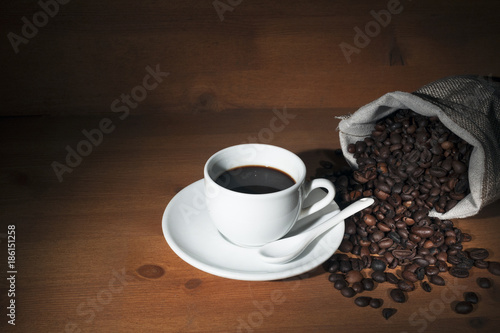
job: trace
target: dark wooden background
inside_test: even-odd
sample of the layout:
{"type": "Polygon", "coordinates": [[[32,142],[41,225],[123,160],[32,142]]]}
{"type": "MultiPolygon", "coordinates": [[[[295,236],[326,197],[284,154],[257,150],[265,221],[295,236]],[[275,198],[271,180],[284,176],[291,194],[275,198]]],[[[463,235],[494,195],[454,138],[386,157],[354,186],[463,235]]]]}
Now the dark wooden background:
{"type": "MultiPolygon", "coordinates": [[[[312,174],[321,160],[328,160],[339,146],[336,116],[348,114],[388,92],[397,90],[410,92],[438,78],[459,74],[500,76],[500,1],[453,0],[299,1],[228,0],[178,1],[74,1],[56,6],[55,0],[4,1],[0,6],[0,252],[0,332],[236,332],[333,332],[496,332],[499,325],[500,279],[475,268],[470,279],[461,280],[446,276],[447,286],[428,294],[417,288],[406,304],[398,305],[388,299],[388,286],[380,285],[370,296],[385,298],[385,307],[398,307],[398,313],[389,320],[383,319],[379,309],[360,309],[333,289],[321,267],[302,276],[284,281],[256,282],[229,280],[207,274],[183,262],[168,246],[161,231],[161,217],[166,206],[178,191],[203,177],[202,167],[213,152],[233,144],[255,141],[282,146],[302,156],[312,174]],[[6,247],[8,224],[16,227],[16,327],[7,323],[8,292],[6,247]],[[65,165],[68,152],[86,140],[83,130],[91,131],[102,126],[108,131],[91,152],[58,178],[53,162],[65,165]],[[467,290],[478,292],[482,301],[468,317],[455,314],[450,306],[467,290]],[[262,135],[274,116],[273,109],[294,115],[287,125],[270,137],[262,135]],[[385,26],[376,25],[371,11],[378,13],[389,8],[394,12],[385,26]],[[492,278],[495,287],[481,291],[474,280],[481,275],[492,278]],[[278,291],[284,297],[270,310],[260,310],[278,291]],[[347,59],[339,46],[348,44],[359,49],[347,59]],[[369,27],[369,40],[356,39],[357,30],[369,27]],[[149,76],[148,69],[162,72],[157,86],[149,76]],[[42,2],[53,15],[40,14],[42,2]],[[213,3],[226,9],[220,17],[213,3]],[[36,34],[28,25],[38,21],[36,34]],[[110,288],[109,281],[122,281],[110,288]],[[140,101],[128,100],[133,93],[140,101]]],[[[474,217],[454,221],[463,231],[474,235],[469,247],[487,247],[494,261],[500,261],[500,209],[496,202],[474,217]]]]}
{"type": "Polygon", "coordinates": [[[35,0],[3,3],[0,13],[1,43],[2,115],[67,114],[109,112],[111,103],[123,93],[127,93],[143,79],[146,66],[160,66],[161,70],[171,73],[168,81],[148,96],[134,112],[143,113],[222,111],[229,109],[262,109],[285,105],[291,108],[306,108],[359,107],[390,91],[412,91],[429,82],[448,75],[465,74],[498,75],[500,39],[495,37],[500,30],[499,5],[497,1],[476,2],[468,0],[440,1],[421,0],[381,1],[233,1],[237,6],[229,6],[226,0],[219,1],[230,7],[223,12],[221,21],[212,0],[196,1],[70,1],[59,9],[27,44],[19,44],[17,54],[6,36],[10,32],[22,36],[23,16],[33,22],[33,15],[42,10],[35,0]],[[368,45],[351,55],[349,64],[339,45],[343,42],[355,47],[355,26],[363,30],[374,18],[369,11],[379,12],[397,3],[398,14],[392,14],[388,25],[370,39],[368,45]]]}

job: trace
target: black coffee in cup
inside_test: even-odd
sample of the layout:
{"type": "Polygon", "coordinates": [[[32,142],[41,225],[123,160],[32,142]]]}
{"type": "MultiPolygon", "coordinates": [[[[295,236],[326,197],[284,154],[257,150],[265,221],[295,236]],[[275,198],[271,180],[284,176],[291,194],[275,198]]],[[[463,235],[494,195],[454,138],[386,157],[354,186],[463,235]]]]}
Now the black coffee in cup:
{"type": "Polygon", "coordinates": [[[295,184],[295,180],[283,171],[270,167],[254,165],[249,165],[231,169],[226,171],[216,178],[215,182],[221,186],[230,190],[242,193],[251,194],[264,194],[276,192],[283,190],[292,186],[295,184]]]}

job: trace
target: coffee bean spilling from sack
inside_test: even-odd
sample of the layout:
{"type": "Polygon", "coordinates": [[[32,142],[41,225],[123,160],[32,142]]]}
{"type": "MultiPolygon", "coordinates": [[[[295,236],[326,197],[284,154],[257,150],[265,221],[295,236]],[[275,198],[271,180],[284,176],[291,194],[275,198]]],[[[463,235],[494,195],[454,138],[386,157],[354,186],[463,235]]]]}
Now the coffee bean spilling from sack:
{"type": "MultiPolygon", "coordinates": [[[[473,267],[497,272],[498,263],[485,261],[490,253],[484,248],[464,250],[462,243],[471,240],[471,236],[456,228],[452,221],[428,217],[431,209],[443,213],[451,209],[469,193],[468,174],[468,165],[472,147],[450,131],[435,117],[428,118],[407,110],[400,110],[383,119],[376,124],[371,136],[348,146],[348,152],[354,154],[358,166],[358,170],[333,171],[333,164],[323,160],[316,176],[327,178],[334,182],[337,190],[336,200],[341,208],[363,197],[375,197],[375,204],[346,220],[344,237],[339,249],[342,253],[335,253],[325,264],[325,269],[331,273],[329,278],[345,297],[352,297],[365,290],[372,290],[375,282],[380,283],[389,282],[395,286],[389,294],[394,302],[402,303],[407,301],[407,293],[413,291],[418,281],[424,291],[431,292],[431,285],[444,286],[446,281],[439,275],[445,271],[457,278],[469,277],[469,270],[473,267]],[[388,271],[399,267],[403,268],[399,277],[388,271]],[[365,269],[371,273],[362,274],[365,269]]],[[[366,307],[367,298],[357,298],[355,304],[366,307]]],[[[389,318],[387,314],[393,310],[384,309],[384,317],[389,318]]],[[[461,309],[462,314],[468,309],[461,309]]]]}
{"type": "Polygon", "coordinates": [[[353,154],[359,167],[352,176],[357,183],[350,192],[344,191],[343,201],[352,201],[362,196],[374,196],[387,203],[384,207],[393,210],[395,214],[409,216],[405,211],[415,212],[418,208],[422,210],[417,217],[425,217],[430,209],[434,208],[438,213],[444,213],[452,208],[469,193],[469,187],[467,170],[472,146],[451,132],[435,117],[430,118],[418,115],[408,110],[401,110],[377,123],[371,136],[348,146],[348,151],[353,154]]]}

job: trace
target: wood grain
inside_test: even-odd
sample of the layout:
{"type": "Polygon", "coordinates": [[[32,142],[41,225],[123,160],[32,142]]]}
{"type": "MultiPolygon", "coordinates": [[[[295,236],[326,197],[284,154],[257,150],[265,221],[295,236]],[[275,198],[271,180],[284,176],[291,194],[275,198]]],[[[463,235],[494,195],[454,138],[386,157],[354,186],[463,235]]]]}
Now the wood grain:
{"type": "MultiPolygon", "coordinates": [[[[167,204],[179,190],[202,177],[203,164],[212,153],[228,145],[245,142],[267,126],[274,115],[272,110],[237,110],[218,113],[210,113],[131,116],[121,122],[116,117],[116,130],[106,136],[98,147],[59,182],[51,167],[52,161],[64,161],[66,145],[74,146],[83,139],[81,129],[91,128],[107,115],[79,117],[27,117],[4,118],[0,124],[2,161],[1,176],[2,182],[0,219],[3,234],[10,223],[16,225],[18,271],[16,284],[17,320],[15,328],[8,326],[4,317],[0,323],[3,331],[84,332],[295,332],[366,331],[376,325],[378,331],[416,332],[424,326],[427,333],[453,329],[457,332],[468,332],[479,325],[478,332],[493,332],[500,323],[498,308],[500,279],[482,270],[472,269],[470,279],[460,280],[446,275],[447,286],[425,293],[419,288],[409,295],[409,301],[401,305],[393,303],[388,296],[389,285],[380,285],[368,295],[385,299],[384,307],[397,307],[399,312],[388,321],[382,318],[380,309],[359,308],[333,288],[325,271],[320,267],[297,277],[281,281],[253,282],[230,280],[205,273],[184,262],[170,249],[162,234],[161,217],[167,204]],[[472,314],[463,317],[451,311],[451,304],[465,291],[477,291],[482,300],[472,314]],[[493,289],[481,290],[474,281],[480,276],[490,277],[494,282],[493,289]]],[[[311,172],[339,146],[335,117],[354,110],[344,109],[290,110],[296,117],[269,142],[294,151],[306,161],[311,172]]],[[[500,261],[498,205],[493,203],[475,217],[455,221],[456,225],[474,237],[467,247],[485,247],[491,252],[491,260],[500,261]]],[[[5,310],[7,286],[3,283],[1,307],[5,310]]]]}
{"type": "MultiPolygon", "coordinates": [[[[291,1],[280,3],[260,1],[235,1],[232,11],[225,12],[221,21],[211,1],[146,1],[139,3],[116,1],[99,2],[95,1],[73,2],[60,6],[57,14],[49,20],[27,44],[20,44],[17,55],[8,39],[4,37],[0,47],[3,61],[1,97],[3,104],[0,115],[52,114],[83,114],[110,111],[113,101],[142,83],[147,66],[157,66],[171,75],[148,95],[132,113],[190,112],[207,110],[218,111],[243,108],[266,109],[281,105],[297,108],[359,107],[390,91],[413,91],[425,84],[444,76],[460,74],[499,75],[500,69],[497,57],[500,49],[498,11],[500,6],[497,1],[483,1],[479,4],[467,0],[453,1],[362,1],[355,4],[349,1],[291,1]],[[378,30],[369,22],[376,23],[372,12],[387,11],[388,3],[399,3],[398,13],[390,15],[378,30]],[[367,42],[356,44],[356,26],[365,33],[367,25],[371,32],[367,42]],[[358,50],[347,59],[339,46],[345,42],[358,50]]],[[[21,36],[23,25],[22,16],[31,19],[41,8],[34,2],[3,3],[0,13],[1,30],[4,36],[11,32],[21,36]]]]}
{"type": "MultiPolygon", "coordinates": [[[[359,308],[335,291],[321,267],[294,278],[278,281],[254,282],[230,280],[205,273],[184,262],[170,248],[162,235],[161,218],[165,207],[180,190],[203,177],[203,164],[215,152],[230,145],[247,142],[269,143],[287,148],[303,158],[311,176],[322,160],[329,160],[339,145],[336,116],[346,115],[390,91],[412,91],[443,76],[465,73],[500,76],[498,2],[400,0],[401,12],[390,16],[390,21],[347,61],[339,46],[343,42],[355,45],[356,26],[364,30],[377,13],[388,8],[389,1],[289,1],[285,2],[220,0],[233,6],[220,18],[212,1],[71,1],[58,7],[58,11],[16,54],[8,38],[9,32],[22,35],[23,17],[30,21],[42,9],[37,1],[9,1],[0,5],[1,56],[0,161],[0,304],[0,332],[366,332],[495,332],[499,326],[500,278],[474,268],[469,279],[459,280],[446,276],[447,286],[425,293],[418,287],[407,303],[398,306],[388,299],[388,285],[379,285],[369,296],[384,298],[384,307],[398,307],[398,313],[388,321],[382,318],[380,309],[359,308]],[[6,236],[8,225],[16,226],[16,326],[7,324],[6,309],[8,300],[6,236]],[[66,165],[67,149],[76,149],[104,121],[110,126],[89,153],[59,179],[53,168],[54,161],[66,165]],[[477,291],[481,302],[469,316],[456,315],[450,308],[463,291],[477,291]],[[265,136],[276,110],[292,115],[284,129],[265,136]],[[493,288],[481,291],[474,280],[481,276],[491,277],[493,288]],[[141,101],[125,100],[134,93],[141,101]],[[152,79],[156,67],[162,74],[152,79]]],[[[494,261],[500,261],[500,209],[497,201],[472,217],[453,222],[474,237],[467,247],[486,247],[494,261]]]]}

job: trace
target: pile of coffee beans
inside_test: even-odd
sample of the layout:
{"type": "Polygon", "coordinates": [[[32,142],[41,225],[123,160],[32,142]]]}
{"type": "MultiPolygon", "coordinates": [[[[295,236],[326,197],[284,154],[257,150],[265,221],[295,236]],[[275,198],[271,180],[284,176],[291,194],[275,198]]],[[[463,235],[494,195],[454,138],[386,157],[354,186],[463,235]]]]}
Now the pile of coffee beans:
{"type": "MultiPolygon", "coordinates": [[[[345,220],[345,234],[338,253],[334,254],[323,266],[330,274],[329,279],[344,297],[353,297],[366,290],[373,290],[376,282],[393,284],[389,294],[394,303],[403,303],[407,301],[409,292],[415,290],[417,282],[426,293],[432,291],[432,285],[445,286],[445,280],[441,275],[446,272],[457,278],[467,278],[471,268],[488,269],[492,274],[500,275],[500,263],[487,261],[489,254],[484,248],[464,249],[463,244],[471,240],[471,235],[464,233],[450,221],[429,217],[431,209],[443,213],[451,209],[470,192],[468,180],[468,167],[472,146],[447,129],[436,117],[425,117],[408,110],[400,110],[377,122],[371,136],[348,146],[348,152],[354,155],[359,168],[354,171],[347,168],[334,171],[332,162],[322,161],[316,175],[333,181],[337,190],[336,201],[341,208],[363,197],[374,197],[375,203],[361,212],[345,220]],[[401,270],[396,276],[396,268],[401,270]]],[[[364,296],[355,299],[355,304],[362,307],[370,305],[376,309],[384,303],[364,296]]],[[[469,311],[470,299],[466,305],[458,303],[455,311],[462,313],[469,311]]],[[[381,314],[387,319],[398,310],[386,307],[381,314]]],[[[489,283],[482,281],[482,285],[489,283]]]]}
{"type": "MultiPolygon", "coordinates": [[[[363,196],[374,196],[387,203],[384,207],[394,210],[394,216],[403,214],[407,209],[412,213],[420,209],[419,216],[425,216],[432,207],[439,213],[444,213],[452,208],[469,193],[469,186],[467,173],[469,160],[472,150],[472,146],[447,129],[436,117],[428,118],[417,114],[409,110],[399,110],[376,124],[371,136],[348,146],[348,152],[353,154],[359,167],[352,175],[357,184],[348,192],[344,190],[344,201],[351,201],[363,196]]],[[[341,181],[342,188],[346,188],[345,180],[341,181]]]]}

